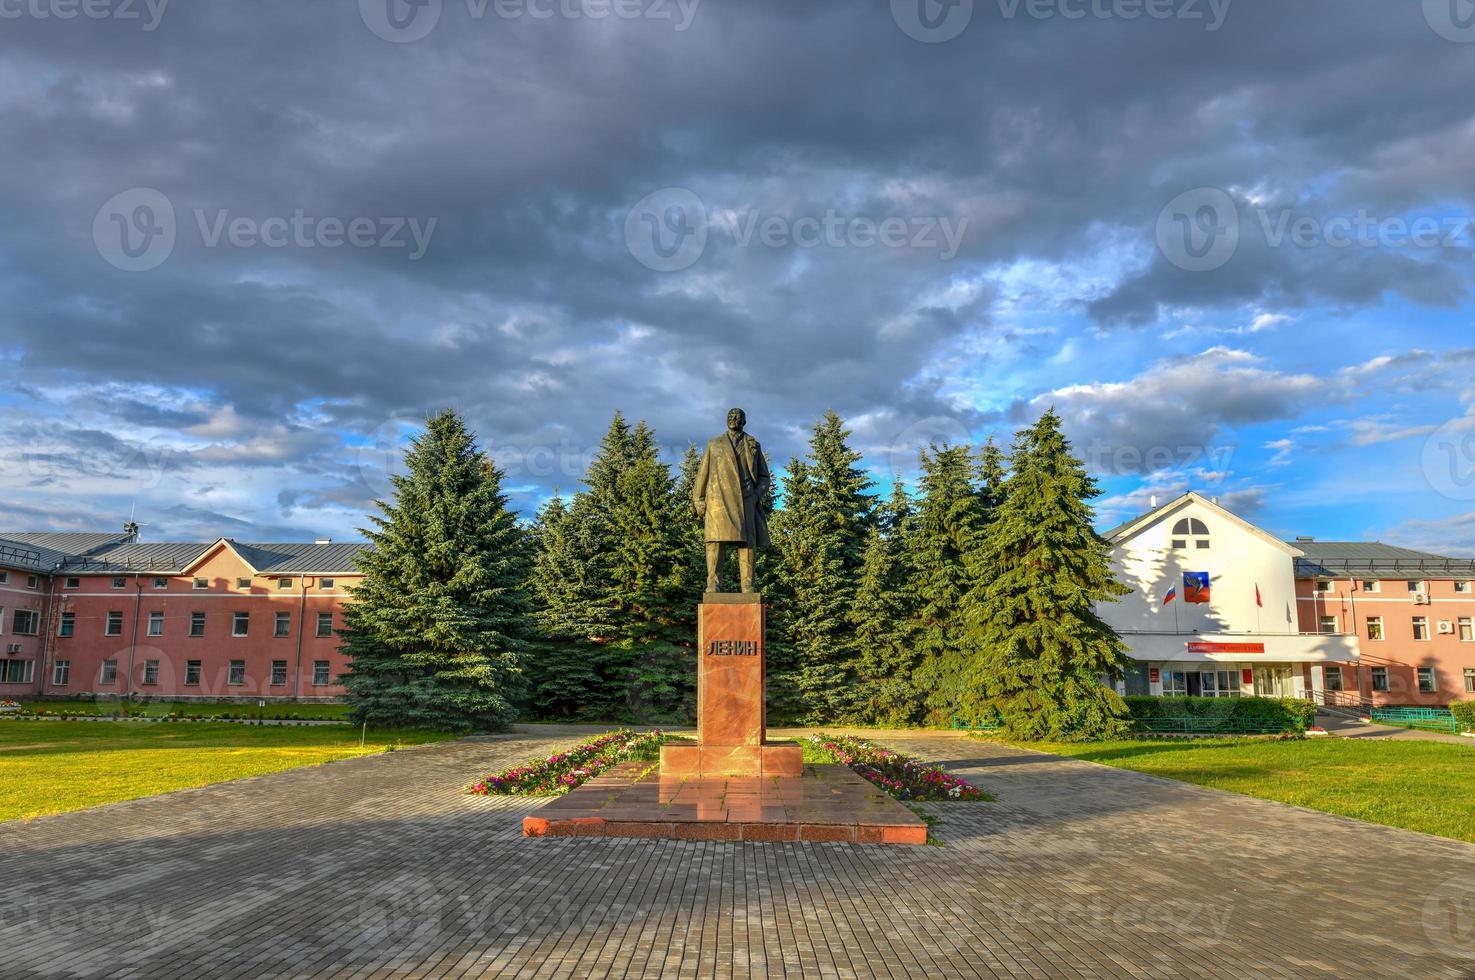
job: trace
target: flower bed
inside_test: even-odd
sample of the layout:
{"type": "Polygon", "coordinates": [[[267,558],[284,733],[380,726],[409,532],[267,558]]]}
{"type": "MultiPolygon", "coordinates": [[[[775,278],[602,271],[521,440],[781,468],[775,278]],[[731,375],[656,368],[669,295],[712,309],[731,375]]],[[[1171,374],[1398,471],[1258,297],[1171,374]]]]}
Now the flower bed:
{"type": "Polygon", "coordinates": [[[544,760],[485,777],[470,787],[469,792],[475,795],[517,795],[546,796],[566,793],[615,764],[640,758],[658,748],[668,737],[659,730],[639,733],[621,729],[551,756],[544,760]]]}
{"type": "Polygon", "coordinates": [[[21,711],[22,707],[18,702],[8,699],[0,699],[0,713],[12,713],[21,711]]]}
{"type": "Polygon", "coordinates": [[[812,759],[825,760],[845,765],[898,800],[927,801],[960,800],[986,800],[991,798],[964,780],[937,767],[927,765],[902,754],[853,737],[820,734],[809,736],[806,755],[812,759]]]}

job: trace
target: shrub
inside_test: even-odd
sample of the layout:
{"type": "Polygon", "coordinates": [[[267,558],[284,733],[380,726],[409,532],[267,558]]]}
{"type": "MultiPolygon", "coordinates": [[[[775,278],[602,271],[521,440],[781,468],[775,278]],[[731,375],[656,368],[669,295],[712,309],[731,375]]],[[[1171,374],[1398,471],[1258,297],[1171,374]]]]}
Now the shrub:
{"type": "Polygon", "coordinates": [[[816,734],[810,736],[805,747],[806,759],[843,764],[896,799],[922,801],[961,800],[985,800],[991,798],[961,778],[935,766],[929,766],[912,758],[861,739],[851,737],[816,734]]]}
{"type": "Polygon", "coordinates": [[[1475,701],[1453,702],[1449,708],[1463,731],[1475,732],[1475,701]]]}
{"type": "Polygon", "coordinates": [[[1128,696],[1126,700],[1133,722],[1140,727],[1150,727],[1146,724],[1156,719],[1194,718],[1221,722],[1228,729],[1261,729],[1286,732],[1303,732],[1315,722],[1316,704],[1303,699],[1253,697],[1227,698],[1128,696]]]}

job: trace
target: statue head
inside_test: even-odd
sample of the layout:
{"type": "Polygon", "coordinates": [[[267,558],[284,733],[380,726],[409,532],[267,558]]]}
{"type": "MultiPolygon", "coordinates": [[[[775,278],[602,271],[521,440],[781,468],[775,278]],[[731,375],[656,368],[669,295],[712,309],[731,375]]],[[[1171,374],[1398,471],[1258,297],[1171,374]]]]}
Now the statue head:
{"type": "Polygon", "coordinates": [[[746,423],[746,417],[744,411],[740,408],[735,407],[730,409],[727,415],[727,426],[730,431],[738,432],[742,432],[746,423]]]}

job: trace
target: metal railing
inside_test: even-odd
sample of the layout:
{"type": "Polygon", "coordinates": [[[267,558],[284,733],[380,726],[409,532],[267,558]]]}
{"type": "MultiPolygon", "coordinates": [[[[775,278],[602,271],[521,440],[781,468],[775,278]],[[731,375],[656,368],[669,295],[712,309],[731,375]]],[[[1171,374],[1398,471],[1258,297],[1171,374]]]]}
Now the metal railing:
{"type": "Polygon", "coordinates": [[[1373,708],[1369,714],[1374,722],[1408,728],[1455,734],[1459,732],[1458,722],[1449,710],[1433,708],[1373,708]]]}

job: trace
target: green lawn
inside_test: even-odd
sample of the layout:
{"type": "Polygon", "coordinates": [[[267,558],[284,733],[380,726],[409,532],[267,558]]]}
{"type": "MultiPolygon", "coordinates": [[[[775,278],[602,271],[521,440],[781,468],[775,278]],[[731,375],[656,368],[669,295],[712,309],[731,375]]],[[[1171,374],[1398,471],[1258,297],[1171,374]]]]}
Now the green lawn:
{"type": "Polygon", "coordinates": [[[1320,738],[1300,740],[1215,739],[1186,742],[1158,740],[1068,744],[1028,744],[1024,747],[1299,806],[1434,835],[1475,842],[1475,747],[1426,741],[1320,738]]]}
{"type": "MultiPolygon", "coordinates": [[[[177,714],[182,716],[219,717],[226,714],[235,717],[277,719],[345,720],[350,707],[342,703],[269,703],[263,708],[258,708],[256,702],[243,703],[151,701],[129,705],[127,714],[155,717],[177,714]]],[[[58,716],[67,715],[109,716],[118,712],[120,705],[114,702],[51,701],[20,701],[26,711],[58,716]]]]}
{"type": "Polygon", "coordinates": [[[452,736],[422,731],[369,731],[365,747],[359,746],[360,730],[351,726],[261,727],[225,723],[69,722],[0,720],[0,820],[34,817],[383,751],[388,748],[441,740],[452,736]]]}

